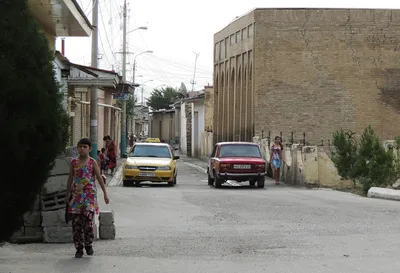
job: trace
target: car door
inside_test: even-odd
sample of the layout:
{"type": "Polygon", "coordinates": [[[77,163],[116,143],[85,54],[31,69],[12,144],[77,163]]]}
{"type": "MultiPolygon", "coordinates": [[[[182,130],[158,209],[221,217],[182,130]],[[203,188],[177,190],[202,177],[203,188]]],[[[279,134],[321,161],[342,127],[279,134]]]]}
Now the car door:
{"type": "Polygon", "coordinates": [[[215,145],[212,152],[210,156],[208,167],[208,170],[210,177],[214,178],[213,177],[213,171],[215,162],[215,158],[218,147],[218,145],[215,145]]]}

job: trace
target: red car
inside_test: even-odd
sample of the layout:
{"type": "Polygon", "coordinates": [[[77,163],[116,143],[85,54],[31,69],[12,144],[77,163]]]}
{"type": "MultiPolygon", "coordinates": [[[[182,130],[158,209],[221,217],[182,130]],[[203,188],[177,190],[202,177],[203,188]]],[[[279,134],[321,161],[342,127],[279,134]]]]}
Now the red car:
{"type": "Polygon", "coordinates": [[[264,188],[266,171],[266,162],[262,157],[261,151],[258,144],[250,142],[221,142],[216,144],[210,157],[207,170],[208,176],[208,185],[213,185],[218,189],[226,180],[233,180],[238,182],[249,181],[251,186],[255,186],[256,182],[258,188],[264,188]]]}

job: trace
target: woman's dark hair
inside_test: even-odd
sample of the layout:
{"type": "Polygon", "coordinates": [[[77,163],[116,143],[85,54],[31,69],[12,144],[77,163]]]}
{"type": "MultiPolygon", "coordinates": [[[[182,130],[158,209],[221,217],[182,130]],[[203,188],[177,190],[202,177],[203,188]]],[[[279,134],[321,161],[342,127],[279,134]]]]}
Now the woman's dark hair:
{"type": "MultiPolygon", "coordinates": [[[[279,143],[279,144],[282,150],[284,149],[282,142],[279,143]]],[[[279,138],[281,141],[281,137],[279,136],[275,136],[275,141],[279,138]]]]}
{"type": "Polygon", "coordinates": [[[112,140],[110,136],[108,135],[103,137],[103,141],[110,140],[112,140]]]}
{"type": "Polygon", "coordinates": [[[92,145],[91,141],[87,138],[83,138],[81,139],[80,139],[77,145],[88,145],[91,149],[92,145]]]}

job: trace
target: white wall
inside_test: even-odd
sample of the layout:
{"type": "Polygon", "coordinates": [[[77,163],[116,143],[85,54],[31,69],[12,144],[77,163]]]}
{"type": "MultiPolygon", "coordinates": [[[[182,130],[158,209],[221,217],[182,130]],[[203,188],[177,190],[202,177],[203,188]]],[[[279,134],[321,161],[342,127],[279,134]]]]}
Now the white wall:
{"type": "Polygon", "coordinates": [[[204,109],[205,109],[204,105],[204,101],[196,101],[195,100],[194,105],[192,112],[192,154],[194,157],[196,148],[198,152],[198,156],[201,156],[201,151],[202,139],[201,134],[204,130],[205,118],[205,114],[204,109]],[[196,124],[195,125],[194,118],[196,110],[198,113],[198,120],[197,129],[195,128],[196,124]],[[195,132],[197,132],[197,136],[196,137],[195,132]]]}

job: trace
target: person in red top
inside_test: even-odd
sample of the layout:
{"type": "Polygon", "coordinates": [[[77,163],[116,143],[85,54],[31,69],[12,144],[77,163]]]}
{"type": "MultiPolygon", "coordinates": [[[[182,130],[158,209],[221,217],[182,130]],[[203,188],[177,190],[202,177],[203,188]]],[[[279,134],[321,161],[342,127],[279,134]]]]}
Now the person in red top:
{"type": "Polygon", "coordinates": [[[106,154],[109,160],[109,161],[106,168],[111,170],[111,175],[113,175],[114,170],[117,165],[116,158],[117,151],[115,143],[111,138],[109,135],[103,138],[104,141],[106,141],[106,154]]]}

